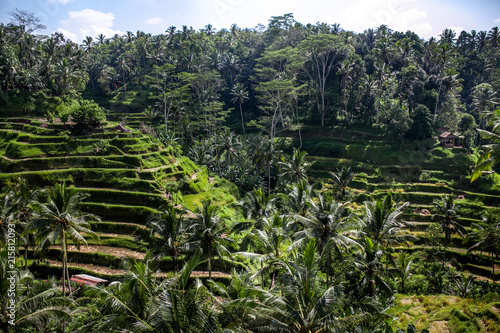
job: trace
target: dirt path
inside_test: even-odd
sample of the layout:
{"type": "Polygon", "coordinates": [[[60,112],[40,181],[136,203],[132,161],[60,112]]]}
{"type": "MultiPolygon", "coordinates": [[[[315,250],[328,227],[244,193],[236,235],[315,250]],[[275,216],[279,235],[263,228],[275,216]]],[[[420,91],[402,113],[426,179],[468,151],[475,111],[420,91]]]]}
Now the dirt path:
{"type": "MultiPolygon", "coordinates": [[[[69,268],[83,268],[87,270],[101,274],[110,275],[125,275],[128,271],[121,269],[112,269],[107,267],[94,265],[90,264],[85,264],[75,263],[69,262],[68,264],[69,268]]],[[[190,277],[208,278],[209,274],[208,271],[193,271],[190,277]]],[[[225,277],[230,277],[231,275],[226,273],[217,271],[212,271],[212,278],[225,277]]],[[[62,263],[58,261],[48,260],[51,266],[62,267],[62,263]]],[[[157,276],[162,278],[166,277],[169,273],[165,272],[160,272],[157,276]]]]}
{"type": "MultiPolygon", "coordinates": [[[[83,268],[96,273],[110,275],[123,275],[127,272],[124,270],[116,269],[112,269],[107,267],[88,264],[73,263],[69,262],[68,265],[71,270],[72,266],[74,268],[83,268]]],[[[52,260],[48,260],[51,266],[62,267],[62,263],[57,261],[52,260]]]]}
{"type": "MultiPolygon", "coordinates": [[[[113,247],[107,246],[100,246],[96,245],[82,246],[80,247],[80,251],[73,245],[68,245],[67,250],[74,252],[93,253],[98,252],[113,255],[117,257],[132,257],[138,259],[144,259],[146,253],[139,252],[124,248],[113,247]]],[[[51,248],[60,249],[60,246],[51,246],[51,248]]]]}

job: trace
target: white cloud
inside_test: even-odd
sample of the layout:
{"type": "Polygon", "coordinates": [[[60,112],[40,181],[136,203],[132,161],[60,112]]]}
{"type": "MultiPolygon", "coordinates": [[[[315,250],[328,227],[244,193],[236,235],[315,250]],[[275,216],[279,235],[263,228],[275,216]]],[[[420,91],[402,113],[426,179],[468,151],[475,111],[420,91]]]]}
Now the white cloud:
{"type": "Polygon", "coordinates": [[[76,34],[69,31],[63,28],[59,28],[58,31],[59,32],[63,34],[66,39],[69,39],[73,41],[78,42],[77,36],[76,34]]]}
{"type": "Polygon", "coordinates": [[[152,17],[154,18],[150,18],[145,21],[146,24],[153,25],[157,25],[162,23],[165,21],[162,18],[158,17],[152,17]]]}
{"type": "Polygon", "coordinates": [[[119,30],[112,29],[114,24],[113,21],[115,17],[113,13],[105,13],[90,9],[86,9],[81,11],[72,11],[68,13],[68,19],[61,21],[62,27],[57,30],[63,34],[68,38],[77,43],[79,43],[87,36],[95,37],[100,34],[102,34],[109,38],[116,34],[124,34],[119,30]]]}
{"type": "Polygon", "coordinates": [[[405,32],[409,29],[420,35],[428,36],[432,31],[432,26],[428,20],[428,12],[418,9],[418,1],[414,0],[399,1],[387,0],[358,0],[341,12],[342,24],[346,29],[361,32],[369,28],[376,28],[384,24],[394,30],[405,32]]]}
{"type": "Polygon", "coordinates": [[[456,34],[458,38],[458,35],[465,29],[461,26],[454,26],[452,25],[447,28],[451,30],[453,30],[456,34]]]}
{"type": "Polygon", "coordinates": [[[500,23],[500,17],[498,18],[493,22],[497,23],[500,23]]]}
{"type": "Polygon", "coordinates": [[[62,5],[65,5],[69,3],[75,1],[73,0],[48,0],[49,2],[54,3],[58,3],[62,5]]]}

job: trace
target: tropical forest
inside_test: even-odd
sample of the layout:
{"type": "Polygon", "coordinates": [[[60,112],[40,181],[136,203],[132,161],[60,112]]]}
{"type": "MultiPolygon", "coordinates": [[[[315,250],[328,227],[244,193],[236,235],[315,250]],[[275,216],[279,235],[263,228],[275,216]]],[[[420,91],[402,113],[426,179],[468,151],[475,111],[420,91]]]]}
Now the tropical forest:
{"type": "Polygon", "coordinates": [[[436,37],[424,38],[411,31],[399,32],[384,24],[357,34],[336,23],[302,24],[291,13],[269,18],[267,24],[252,28],[206,26],[202,29],[171,26],[158,35],[137,31],[72,40],[59,32],[42,36],[40,19],[30,11],[16,10],[10,13],[11,21],[0,24],[0,332],[173,332],[254,333],[274,332],[305,333],[500,332],[500,54],[500,32],[497,26],[487,31],[445,29],[436,37]]]}

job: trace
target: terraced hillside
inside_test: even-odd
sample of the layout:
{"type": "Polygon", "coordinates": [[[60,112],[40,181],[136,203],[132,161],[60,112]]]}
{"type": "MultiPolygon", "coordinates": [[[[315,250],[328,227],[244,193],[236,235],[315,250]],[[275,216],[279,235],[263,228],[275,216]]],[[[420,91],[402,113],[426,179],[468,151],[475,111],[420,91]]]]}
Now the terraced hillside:
{"type": "MultiPolygon", "coordinates": [[[[175,153],[173,147],[165,147],[154,139],[135,130],[126,133],[113,128],[117,124],[110,123],[105,127],[90,133],[76,135],[69,125],[56,124],[48,128],[40,120],[4,119],[0,124],[0,183],[16,182],[19,176],[27,179],[29,184],[41,187],[64,181],[90,195],[81,209],[97,215],[103,220],[93,224],[93,230],[100,235],[100,242],[89,239],[90,247],[79,250],[69,247],[69,260],[74,272],[89,271],[103,277],[122,273],[119,269],[123,257],[143,258],[147,249],[145,243],[134,241],[134,236],[143,230],[149,216],[172,200],[182,200],[186,207],[193,210],[205,198],[211,198],[225,207],[223,213],[229,216],[235,214],[227,204],[234,201],[238,190],[229,182],[209,177],[206,169],[198,166],[187,158],[175,153]]],[[[58,247],[52,247],[43,257],[51,260],[52,266],[57,266],[61,254],[58,247]]],[[[170,264],[164,261],[163,268],[168,269],[170,264]]]]}
{"type": "MultiPolygon", "coordinates": [[[[431,223],[437,222],[437,208],[433,205],[433,201],[440,200],[444,194],[455,194],[460,224],[470,231],[471,224],[481,222],[482,216],[489,212],[500,216],[500,190],[498,176],[493,174],[479,179],[471,184],[469,174],[476,160],[475,155],[469,155],[465,148],[444,149],[433,141],[411,143],[403,145],[392,141],[382,131],[361,129],[326,129],[319,127],[309,127],[302,131],[302,149],[308,152],[308,158],[314,162],[311,173],[316,181],[322,181],[326,184],[332,184],[330,172],[334,172],[343,167],[351,167],[357,175],[349,185],[354,205],[362,205],[363,201],[382,198],[390,191],[398,201],[407,201],[411,203],[402,218],[414,225],[411,233],[419,238],[410,251],[414,251],[430,245],[429,236],[426,230],[431,223]]],[[[480,276],[491,278],[492,270],[491,262],[484,253],[476,252],[468,255],[466,250],[473,244],[472,240],[464,238],[459,235],[453,235],[451,245],[447,249],[447,256],[455,259],[460,267],[480,276]]],[[[299,147],[300,143],[297,132],[289,132],[284,134],[292,146],[299,147]]],[[[500,278],[500,262],[496,261],[495,275],[500,278]]]]}

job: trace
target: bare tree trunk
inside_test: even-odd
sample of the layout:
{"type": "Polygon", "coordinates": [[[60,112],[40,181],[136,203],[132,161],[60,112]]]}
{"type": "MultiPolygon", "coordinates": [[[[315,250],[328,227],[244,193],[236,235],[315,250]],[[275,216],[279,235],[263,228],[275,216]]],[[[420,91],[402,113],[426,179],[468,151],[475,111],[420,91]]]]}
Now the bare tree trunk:
{"type": "Polygon", "coordinates": [[[245,136],[245,132],[244,119],[242,108],[242,104],[241,102],[239,103],[240,109],[241,118],[242,126],[243,133],[245,136]]]}
{"type": "MultiPolygon", "coordinates": [[[[66,241],[65,232],[63,229],[62,238],[62,243],[63,257],[63,261],[62,265],[63,269],[63,283],[62,288],[63,298],[66,296],[65,291],[65,282],[67,277],[66,276],[66,264],[67,258],[66,245],[66,241]]],[[[62,332],[65,333],[66,331],[66,321],[67,320],[63,319],[62,328],[62,332]]]]}
{"type": "Polygon", "coordinates": [[[324,126],[325,112],[326,114],[325,105],[325,100],[324,91],[322,91],[321,94],[322,111],[321,126],[324,126]]]}
{"type": "Polygon", "coordinates": [[[435,123],[437,118],[437,113],[438,105],[440,97],[440,93],[441,93],[443,79],[441,79],[439,88],[438,93],[438,94],[435,107],[433,118],[433,123],[435,123]]]}

